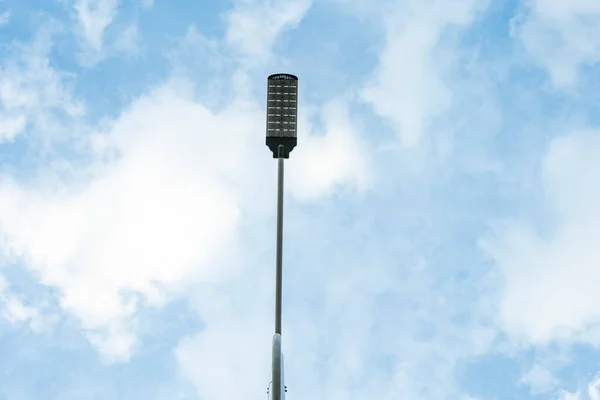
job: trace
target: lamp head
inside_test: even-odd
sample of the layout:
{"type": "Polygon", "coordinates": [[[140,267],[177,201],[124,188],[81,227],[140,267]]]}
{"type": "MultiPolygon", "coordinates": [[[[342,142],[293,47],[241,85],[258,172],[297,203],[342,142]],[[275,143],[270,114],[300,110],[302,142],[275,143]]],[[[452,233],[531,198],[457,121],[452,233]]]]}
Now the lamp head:
{"type": "Polygon", "coordinates": [[[267,80],[267,117],[266,144],[273,153],[273,158],[283,157],[284,158],[289,158],[289,154],[297,143],[297,122],[298,78],[294,75],[281,73],[270,75],[267,80]],[[283,146],[280,153],[280,146],[283,146]]]}

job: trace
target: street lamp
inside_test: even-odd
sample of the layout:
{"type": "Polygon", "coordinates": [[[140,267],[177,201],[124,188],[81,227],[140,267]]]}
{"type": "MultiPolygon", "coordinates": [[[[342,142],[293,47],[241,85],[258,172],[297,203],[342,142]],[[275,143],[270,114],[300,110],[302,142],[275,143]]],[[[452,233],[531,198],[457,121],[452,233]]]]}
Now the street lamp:
{"type": "Polygon", "coordinates": [[[277,219],[276,254],[276,285],[275,308],[275,333],[273,338],[272,355],[272,385],[269,391],[270,400],[284,400],[286,389],[284,384],[283,355],[281,351],[282,286],[283,198],[284,168],[284,159],[289,158],[289,154],[297,144],[297,122],[298,78],[290,74],[273,74],[268,77],[267,98],[266,144],[273,153],[273,157],[278,159],[277,219]]]}
{"type": "Polygon", "coordinates": [[[267,100],[267,122],[266,143],[272,152],[274,158],[289,158],[289,154],[297,143],[297,106],[298,78],[290,74],[273,74],[268,77],[267,100]],[[279,155],[280,146],[283,146],[283,156],[279,155]]]}

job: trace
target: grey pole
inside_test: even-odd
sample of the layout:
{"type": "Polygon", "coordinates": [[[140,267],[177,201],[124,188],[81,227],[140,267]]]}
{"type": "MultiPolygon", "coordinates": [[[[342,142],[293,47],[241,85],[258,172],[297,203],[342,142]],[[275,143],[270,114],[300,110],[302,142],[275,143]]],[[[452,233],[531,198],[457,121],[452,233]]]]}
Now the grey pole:
{"type": "Polygon", "coordinates": [[[276,333],[273,338],[272,351],[272,383],[270,400],[284,400],[283,393],[285,393],[285,389],[283,389],[283,355],[281,351],[281,335],[276,333]]]}
{"type": "Polygon", "coordinates": [[[278,149],[278,174],[277,209],[277,215],[276,260],[276,296],[275,319],[275,333],[282,334],[281,320],[282,316],[282,267],[283,223],[283,203],[284,181],[284,157],[283,159],[284,146],[280,145],[278,149]]]}
{"type": "Polygon", "coordinates": [[[284,146],[279,144],[278,151],[278,174],[277,209],[277,226],[276,249],[276,295],[275,318],[275,334],[273,339],[272,358],[272,400],[282,400],[282,389],[283,385],[282,368],[281,339],[282,299],[282,261],[283,229],[283,200],[284,178],[284,146]]]}

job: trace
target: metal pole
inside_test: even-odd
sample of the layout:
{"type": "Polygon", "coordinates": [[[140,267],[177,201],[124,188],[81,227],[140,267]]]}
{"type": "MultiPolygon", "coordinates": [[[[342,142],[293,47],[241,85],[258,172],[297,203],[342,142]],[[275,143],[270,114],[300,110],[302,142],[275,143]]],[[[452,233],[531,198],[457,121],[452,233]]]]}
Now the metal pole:
{"type": "Polygon", "coordinates": [[[277,216],[276,261],[276,296],[275,319],[275,334],[273,338],[272,357],[272,400],[282,400],[283,382],[282,370],[281,337],[282,301],[282,259],[283,225],[283,198],[284,176],[284,145],[278,146],[278,178],[277,201],[277,216]]]}
{"type": "Polygon", "coordinates": [[[275,333],[281,334],[282,302],[282,259],[283,225],[283,200],[284,178],[284,160],[283,156],[284,146],[280,145],[278,149],[278,181],[277,204],[277,221],[276,268],[276,296],[275,319],[275,333]]]}
{"type": "Polygon", "coordinates": [[[272,382],[271,393],[270,400],[283,400],[282,396],[283,376],[283,356],[281,350],[281,335],[275,334],[273,338],[272,351],[272,382]]]}

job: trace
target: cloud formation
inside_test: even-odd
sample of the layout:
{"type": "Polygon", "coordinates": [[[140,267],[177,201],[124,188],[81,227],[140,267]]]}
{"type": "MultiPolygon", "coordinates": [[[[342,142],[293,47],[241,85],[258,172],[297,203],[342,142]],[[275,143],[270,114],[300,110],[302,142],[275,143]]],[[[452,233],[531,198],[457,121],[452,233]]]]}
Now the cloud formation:
{"type": "Polygon", "coordinates": [[[452,30],[468,27],[478,13],[485,9],[487,2],[467,1],[407,1],[394,4],[389,12],[383,16],[382,21],[385,27],[385,44],[379,55],[378,65],[362,93],[364,100],[371,104],[376,114],[389,120],[405,146],[416,146],[435,116],[451,107],[452,92],[445,82],[449,69],[456,60],[444,58],[444,54],[456,44],[443,40],[452,30]]]}
{"type": "Polygon", "coordinates": [[[510,221],[496,232],[497,237],[483,245],[491,254],[502,271],[505,279],[505,289],[501,304],[499,317],[505,330],[534,344],[544,344],[556,340],[577,340],[598,344],[598,326],[600,315],[594,306],[597,295],[598,276],[597,269],[600,257],[594,244],[600,224],[600,217],[596,205],[600,199],[600,193],[593,183],[600,178],[600,166],[595,155],[600,148],[600,137],[596,131],[577,133],[556,139],[551,143],[543,161],[541,170],[544,193],[554,216],[554,227],[550,233],[541,235],[526,221],[510,221]]]}
{"type": "Polygon", "coordinates": [[[226,3],[79,0],[46,7],[35,26],[27,26],[32,9],[11,8],[0,68],[0,352],[0,397],[23,399],[116,398],[224,400],[235,397],[264,398],[268,382],[273,313],[276,162],[264,145],[264,79],[276,70],[300,75],[300,143],[286,163],[285,202],[284,352],[289,397],[321,399],[394,399],[597,398],[598,322],[596,226],[600,227],[597,156],[600,146],[592,75],[597,61],[594,35],[596,4],[583,1],[513,3],[433,0],[327,1],[242,0],[226,3]]]}
{"type": "Polygon", "coordinates": [[[554,85],[558,88],[567,88],[578,82],[578,75],[582,67],[596,63],[600,60],[600,6],[598,2],[586,0],[575,0],[571,1],[557,0],[534,0],[525,6],[521,16],[516,21],[516,34],[521,40],[525,49],[531,56],[537,64],[546,69],[554,85]]]}
{"type": "Polygon", "coordinates": [[[310,0],[239,0],[234,2],[234,7],[226,13],[227,29],[225,39],[229,46],[243,58],[246,63],[264,62],[268,58],[276,40],[285,30],[292,29],[299,24],[311,4],[310,0]]]}
{"type": "Polygon", "coordinates": [[[32,41],[27,43],[15,41],[7,48],[7,55],[2,61],[0,71],[0,135],[1,141],[11,141],[26,130],[28,124],[36,131],[48,136],[57,132],[57,128],[63,119],[68,118],[80,117],[85,111],[83,104],[75,98],[67,74],[57,70],[50,64],[50,55],[52,48],[52,38],[56,25],[50,22],[41,26],[37,31],[32,41]]]}
{"type": "Polygon", "coordinates": [[[115,16],[117,8],[119,4],[119,0],[76,0],[74,7],[79,27],[80,36],[84,46],[84,51],[88,51],[96,56],[102,52],[104,43],[104,34],[105,30],[112,22],[115,16]]]}

